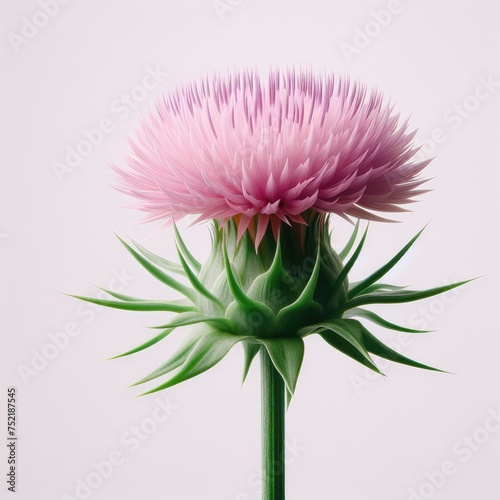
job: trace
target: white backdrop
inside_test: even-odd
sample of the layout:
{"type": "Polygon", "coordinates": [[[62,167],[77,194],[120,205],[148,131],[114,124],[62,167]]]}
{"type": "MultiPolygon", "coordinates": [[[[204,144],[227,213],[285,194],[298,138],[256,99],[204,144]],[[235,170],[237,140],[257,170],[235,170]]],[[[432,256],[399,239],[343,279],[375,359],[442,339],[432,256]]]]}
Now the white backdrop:
{"type": "MultiPolygon", "coordinates": [[[[421,288],[485,274],[455,294],[388,310],[391,320],[440,331],[423,337],[379,333],[409,356],[454,373],[450,375],[426,372],[397,365],[384,366],[387,378],[374,377],[353,361],[310,338],[296,397],[288,414],[288,500],[499,500],[498,464],[500,460],[499,333],[496,323],[498,264],[497,256],[500,82],[498,21],[500,9],[495,2],[389,0],[316,2],[254,0],[190,1],[2,0],[2,148],[0,233],[1,281],[1,387],[18,386],[18,500],[88,498],[99,500],[254,500],[259,498],[259,385],[257,365],[241,390],[242,355],[239,347],[209,373],[156,396],[134,398],[138,391],[124,388],[159,365],[178,343],[181,333],[132,358],[104,361],[146,339],[154,318],[143,314],[91,308],[57,292],[94,294],[92,283],[120,288],[132,295],[160,298],[165,291],[132,260],[111,232],[130,236],[153,250],[174,258],[172,230],[152,234],[155,226],[133,225],[139,214],[122,207],[131,201],[112,189],[113,178],[108,165],[119,160],[126,147],[125,137],[161,92],[208,72],[238,68],[303,67],[349,74],[383,90],[418,129],[425,156],[438,156],[427,170],[433,190],[395,225],[372,224],[365,254],[354,273],[361,277],[386,260],[428,221],[433,221],[404,261],[390,276],[392,281],[421,288]]],[[[208,253],[208,227],[183,225],[183,235],[202,260],[208,253]]],[[[346,239],[350,228],[338,221],[333,240],[339,247],[346,239]]],[[[1,436],[6,432],[6,402],[1,402],[1,436]]],[[[7,449],[2,442],[1,471],[7,470],[7,449]]],[[[2,480],[1,497],[11,498],[2,480]]]]}

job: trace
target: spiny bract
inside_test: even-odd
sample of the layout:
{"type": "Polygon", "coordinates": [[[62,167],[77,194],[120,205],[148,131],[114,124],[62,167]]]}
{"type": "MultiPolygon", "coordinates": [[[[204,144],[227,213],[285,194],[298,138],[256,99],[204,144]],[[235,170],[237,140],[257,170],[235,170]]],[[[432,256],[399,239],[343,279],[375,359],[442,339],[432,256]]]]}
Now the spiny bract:
{"type": "Polygon", "coordinates": [[[171,378],[146,393],[162,390],[193,377],[211,368],[223,358],[236,343],[243,343],[245,355],[244,378],[259,349],[266,349],[275,366],[285,381],[289,396],[294,393],[304,354],[304,337],[318,333],[328,344],[380,374],[370,354],[414,367],[435,369],[407,358],[380,342],[359,319],[366,320],[392,330],[410,333],[421,332],[390,323],[362,305],[403,303],[422,299],[445,292],[464,283],[458,283],[422,291],[407,290],[401,287],[380,283],[380,279],[401,259],[418,237],[420,232],[386,264],[359,283],[349,283],[348,276],[364,245],[367,231],[356,245],[359,222],[345,248],[338,254],[332,249],[328,216],[313,213],[308,226],[294,224],[282,227],[277,241],[269,228],[256,253],[254,243],[248,231],[239,240],[235,221],[229,221],[223,228],[214,220],[211,255],[203,266],[192,256],[175,227],[179,265],[152,253],[136,243],[134,248],[122,241],[134,258],[159,281],[183,295],[185,299],[172,302],[143,300],[108,291],[117,301],[83,297],[78,298],[104,306],[136,311],[170,311],[178,314],[167,323],[158,327],[159,333],[145,343],[117,357],[129,355],[157,344],[178,327],[192,326],[181,347],[162,365],[135,385],[144,383],[178,370],[171,378]],[[173,278],[172,274],[182,275],[191,286],[173,278]]]}

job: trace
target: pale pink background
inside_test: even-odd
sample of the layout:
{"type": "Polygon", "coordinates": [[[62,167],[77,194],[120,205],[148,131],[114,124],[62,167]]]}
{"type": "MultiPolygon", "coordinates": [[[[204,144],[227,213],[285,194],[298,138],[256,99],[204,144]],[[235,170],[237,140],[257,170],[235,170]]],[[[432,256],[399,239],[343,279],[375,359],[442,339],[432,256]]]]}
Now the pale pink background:
{"type": "MultiPolygon", "coordinates": [[[[388,258],[428,221],[433,221],[408,257],[390,276],[392,281],[420,288],[486,274],[453,297],[386,310],[390,319],[440,330],[402,347],[404,354],[448,370],[455,375],[434,374],[396,365],[386,366],[387,379],[368,379],[363,368],[314,339],[308,339],[306,358],[296,397],[288,415],[288,500],[411,500],[411,489],[437,500],[499,500],[500,430],[481,431],[491,412],[499,412],[498,314],[498,184],[500,87],[493,87],[480,103],[472,97],[482,77],[500,81],[498,22],[500,7],[492,1],[401,1],[398,8],[394,2],[222,0],[229,7],[220,18],[211,0],[171,1],[71,0],[28,40],[19,46],[12,42],[28,20],[39,14],[43,1],[2,2],[2,37],[1,124],[2,150],[0,231],[1,285],[1,387],[19,387],[19,500],[53,500],[75,495],[78,478],[86,479],[95,470],[92,465],[120,452],[122,461],[91,495],[92,500],[254,500],[259,498],[259,390],[257,365],[240,390],[242,355],[238,348],[210,373],[157,396],[177,406],[165,422],[156,425],[150,417],[162,415],[153,397],[133,398],[137,391],[124,388],[160,364],[180,339],[181,332],[141,355],[108,363],[105,359],[145,340],[152,316],[107,310],[96,313],[56,291],[93,294],[92,283],[108,286],[115,273],[127,273],[126,294],[162,297],[164,290],[132,261],[112,234],[129,235],[152,249],[174,257],[172,230],[150,235],[155,227],[133,226],[138,214],[120,207],[129,201],[110,187],[113,180],[107,165],[118,160],[125,147],[125,136],[162,91],[206,72],[246,67],[299,66],[349,73],[381,88],[420,129],[420,141],[435,135],[441,143],[430,155],[439,154],[428,170],[433,189],[399,225],[372,224],[366,251],[354,274],[361,277],[388,258]],[[104,119],[112,129],[76,168],[58,181],[52,167],[83,139],[83,131],[96,128],[104,119]],[[367,47],[347,61],[340,46],[368,24],[374,35],[367,47]],[[18,371],[43,349],[55,358],[24,383],[18,371]],[[72,321],[81,330],[62,351],[51,351],[49,334],[60,332],[72,321]],[[424,483],[449,460],[456,470],[438,489],[424,483]],[[390,7],[396,12],[378,35],[373,13],[390,7]],[[137,448],[127,432],[141,424],[152,433],[137,448]],[[145,82],[150,91],[133,90],[156,65],[165,75],[145,82]],[[460,120],[452,106],[464,102],[475,110],[460,120]],[[469,456],[463,438],[472,434],[482,442],[469,456]],[[122,94],[134,91],[136,109],[119,104],[122,94]]],[[[208,228],[182,226],[184,235],[201,259],[208,255],[208,228]]],[[[349,234],[348,225],[338,222],[333,241],[340,246],[349,234]]],[[[1,403],[0,436],[5,434],[5,402],[1,403]]],[[[397,334],[379,334],[388,341],[399,339],[397,334]]],[[[2,481],[0,498],[10,498],[2,481]]],[[[0,453],[2,475],[6,458],[0,453]]]]}

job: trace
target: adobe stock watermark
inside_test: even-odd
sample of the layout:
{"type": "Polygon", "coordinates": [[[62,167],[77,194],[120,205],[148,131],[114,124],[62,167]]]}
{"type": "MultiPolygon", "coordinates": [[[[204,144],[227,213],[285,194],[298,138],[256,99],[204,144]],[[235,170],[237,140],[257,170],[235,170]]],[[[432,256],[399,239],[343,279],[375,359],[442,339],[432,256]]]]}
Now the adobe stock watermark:
{"type": "Polygon", "coordinates": [[[212,4],[214,9],[220,20],[223,21],[227,13],[231,13],[246,0],[216,0],[212,2],[212,4]]]}
{"type": "MultiPolygon", "coordinates": [[[[262,491],[261,492],[262,484],[262,471],[258,471],[250,475],[247,480],[248,486],[253,490],[250,492],[239,492],[234,500],[256,500],[261,497],[262,491]]],[[[295,439],[291,442],[285,442],[285,456],[284,465],[286,466],[295,462],[306,449],[305,447],[299,445],[295,439]]]]}
{"type": "MultiPolygon", "coordinates": [[[[89,324],[94,321],[98,314],[106,308],[85,302],[79,302],[75,310],[77,318],[66,323],[57,331],[48,334],[49,340],[37,349],[31,349],[31,358],[27,364],[19,364],[17,368],[18,373],[24,385],[27,386],[32,379],[36,378],[69,346],[72,341],[82,333],[84,324],[89,324]]],[[[113,270],[107,284],[107,289],[119,293],[123,291],[134,277],[128,274],[127,270],[122,269],[121,271],[113,270]]],[[[94,295],[99,298],[107,298],[107,294],[100,290],[94,295]]]]}
{"type": "Polygon", "coordinates": [[[395,16],[400,15],[403,11],[403,6],[399,0],[390,0],[387,4],[385,8],[380,10],[371,12],[371,19],[361,26],[356,26],[354,30],[354,35],[350,43],[345,41],[340,43],[340,48],[347,62],[351,63],[354,57],[362,53],[365,49],[369,47],[374,39],[380,36],[383,31],[391,24],[395,16]]]}
{"type": "Polygon", "coordinates": [[[427,500],[431,498],[446,485],[451,478],[457,474],[459,470],[475,456],[500,431],[500,405],[496,408],[488,408],[487,415],[480,426],[476,427],[471,433],[465,434],[452,445],[452,457],[444,460],[440,463],[434,469],[426,471],[424,474],[425,479],[417,486],[408,490],[409,495],[408,500],[427,500]]]}
{"type": "Polygon", "coordinates": [[[38,3],[39,9],[30,16],[26,16],[21,19],[21,26],[18,32],[11,31],[7,34],[7,38],[13,51],[17,53],[32,40],[38,35],[40,31],[48,25],[53,18],[55,18],[60,11],[62,6],[66,5],[72,0],[39,0],[38,3]]]}
{"type": "Polygon", "coordinates": [[[420,146],[420,149],[414,157],[414,161],[421,161],[432,157],[437,151],[439,147],[449,139],[452,134],[460,128],[480,109],[484,102],[490,99],[500,87],[500,80],[495,76],[491,74],[487,76],[478,76],[476,84],[472,92],[466,96],[460,101],[455,103],[444,111],[441,116],[442,125],[434,128],[427,137],[421,139],[417,136],[415,139],[415,144],[420,146]]]}
{"type": "MultiPolygon", "coordinates": [[[[418,310],[411,314],[409,318],[409,326],[414,329],[429,330],[431,326],[440,316],[444,314],[448,306],[454,303],[458,297],[462,294],[460,287],[448,291],[440,295],[427,300],[426,303],[419,306],[418,310]]],[[[350,375],[350,382],[357,395],[359,395],[373,384],[383,379],[383,377],[370,369],[365,367],[362,371],[362,375],[350,375]]],[[[415,342],[415,337],[420,334],[404,333],[399,333],[394,341],[386,343],[388,346],[399,354],[403,354],[405,350],[415,342]]],[[[377,365],[384,373],[394,365],[392,361],[381,358],[377,360],[377,365]]]]}
{"type": "Polygon", "coordinates": [[[116,119],[123,121],[149,97],[150,93],[157,89],[169,74],[156,65],[156,67],[147,67],[140,83],[132,88],[127,92],[122,93],[119,97],[112,102],[110,106],[111,116],[105,117],[100,120],[95,127],[82,130],[80,137],[74,144],[66,146],[66,154],[63,161],[54,161],[52,164],[52,169],[59,183],[63,182],[66,175],[75,171],[82,163],[97,148],[104,142],[105,137],[112,133],[116,130],[116,119]]]}
{"type": "Polygon", "coordinates": [[[178,405],[171,403],[169,398],[164,399],[156,398],[155,401],[156,406],[148,417],[143,418],[137,425],[131,426],[121,434],[119,444],[98,461],[93,461],[89,468],[90,472],[75,479],[75,487],[71,494],[63,493],[60,497],[61,500],[84,500],[88,499],[93,495],[94,491],[101,487],[105,481],[112,477],[116,470],[124,464],[129,456],[139,450],[143,443],[147,441],[178,409],[178,405]]]}

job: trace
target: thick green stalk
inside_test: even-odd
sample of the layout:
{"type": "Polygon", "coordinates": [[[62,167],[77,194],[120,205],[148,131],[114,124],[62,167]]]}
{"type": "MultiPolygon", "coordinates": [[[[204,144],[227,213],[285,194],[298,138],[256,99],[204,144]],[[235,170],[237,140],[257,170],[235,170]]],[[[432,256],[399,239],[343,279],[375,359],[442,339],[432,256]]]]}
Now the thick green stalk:
{"type": "Polygon", "coordinates": [[[262,346],[261,351],[262,414],[262,464],[263,500],[285,500],[285,414],[286,410],[284,381],[274,366],[266,349],[262,346]]]}

